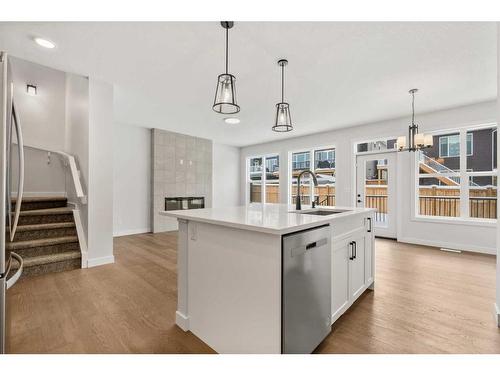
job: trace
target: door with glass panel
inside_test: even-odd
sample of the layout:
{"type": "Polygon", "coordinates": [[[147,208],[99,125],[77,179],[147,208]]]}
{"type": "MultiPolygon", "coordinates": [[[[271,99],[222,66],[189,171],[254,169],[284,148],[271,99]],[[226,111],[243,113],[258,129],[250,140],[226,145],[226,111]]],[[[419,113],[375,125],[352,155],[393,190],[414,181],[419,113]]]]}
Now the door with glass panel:
{"type": "Polygon", "coordinates": [[[358,155],[356,158],[356,201],[358,207],[374,208],[376,211],[374,216],[373,229],[376,236],[392,238],[396,238],[396,152],[387,152],[365,155],[358,155]]]}

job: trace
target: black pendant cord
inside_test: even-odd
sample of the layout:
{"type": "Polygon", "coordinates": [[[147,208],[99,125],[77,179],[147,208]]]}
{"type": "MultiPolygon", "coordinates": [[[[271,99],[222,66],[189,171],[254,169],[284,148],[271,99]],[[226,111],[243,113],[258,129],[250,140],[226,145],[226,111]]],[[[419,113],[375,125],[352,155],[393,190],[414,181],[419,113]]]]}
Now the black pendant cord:
{"type": "Polygon", "coordinates": [[[226,28],[226,58],[225,62],[226,72],[226,76],[228,73],[228,32],[229,28],[226,28]]]}
{"type": "Polygon", "coordinates": [[[282,71],[282,85],[281,89],[282,99],[282,103],[284,103],[284,64],[281,65],[282,71]]]}
{"type": "Polygon", "coordinates": [[[415,112],[414,105],[414,98],[415,100],[414,92],[412,92],[412,127],[414,124],[414,116],[415,112]]]}

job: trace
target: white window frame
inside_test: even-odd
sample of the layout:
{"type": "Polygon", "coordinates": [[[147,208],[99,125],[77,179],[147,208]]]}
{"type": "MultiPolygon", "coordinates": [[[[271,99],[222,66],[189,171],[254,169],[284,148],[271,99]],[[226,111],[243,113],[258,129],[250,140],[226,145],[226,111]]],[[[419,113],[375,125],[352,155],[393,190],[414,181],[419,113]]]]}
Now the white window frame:
{"type": "MultiPolygon", "coordinates": [[[[494,127],[498,128],[496,123],[483,124],[428,132],[435,136],[444,135],[451,132],[459,133],[460,149],[460,168],[459,172],[423,174],[419,174],[419,167],[418,152],[415,151],[413,173],[414,171],[413,198],[414,202],[413,207],[413,221],[419,221],[457,223],[476,225],[496,225],[497,219],[487,219],[470,217],[469,196],[469,178],[476,176],[496,176],[495,171],[475,172],[467,171],[467,157],[474,154],[467,155],[461,150],[467,150],[467,132],[477,130],[486,129],[494,127]],[[424,215],[419,214],[419,177],[452,177],[454,176],[460,177],[460,217],[451,217],[424,215]]],[[[438,153],[441,158],[439,142],[438,140],[438,153]]],[[[471,140],[471,152],[473,147],[473,137],[471,140]]],[[[497,197],[498,195],[498,185],[497,187],[497,197]]]]}
{"type": "MultiPolygon", "coordinates": [[[[441,158],[445,158],[460,157],[460,154],[457,156],[449,156],[449,147],[450,141],[449,143],[449,138],[452,137],[459,136],[460,152],[461,154],[461,149],[462,149],[460,140],[461,138],[461,134],[459,133],[460,134],[443,135],[438,137],[438,149],[439,157],[441,158]],[[448,155],[442,155],[441,152],[441,139],[443,139],[446,138],[447,140],[447,147],[448,155]]],[[[471,143],[471,149],[469,154],[468,152],[466,156],[473,156],[473,142],[474,140],[472,132],[471,134],[467,134],[468,137],[470,135],[471,140],[470,145],[471,143]]],[[[467,147],[467,142],[465,142],[466,146],[464,147],[467,147]]]]}
{"type": "MultiPolygon", "coordinates": [[[[293,154],[300,153],[309,153],[310,167],[309,169],[314,172],[315,162],[315,151],[324,151],[330,149],[335,149],[335,171],[337,168],[337,147],[334,145],[328,145],[324,146],[317,146],[310,148],[288,151],[288,172],[287,195],[287,201],[289,204],[293,204],[292,194],[293,172],[293,154]]],[[[310,193],[309,195],[311,203],[314,197],[314,189],[310,189],[310,193]]],[[[335,188],[337,185],[335,179],[335,188]]]]}
{"type": "Polygon", "coordinates": [[[245,192],[245,204],[256,203],[260,202],[250,202],[250,184],[252,181],[250,178],[250,160],[255,159],[262,158],[261,185],[261,203],[266,203],[266,184],[267,180],[266,169],[266,158],[276,157],[278,158],[279,168],[280,168],[279,173],[280,171],[278,182],[278,191],[280,191],[280,184],[282,177],[281,165],[280,158],[280,154],[277,152],[273,153],[258,155],[250,156],[246,158],[246,164],[245,179],[246,183],[245,192]]]}

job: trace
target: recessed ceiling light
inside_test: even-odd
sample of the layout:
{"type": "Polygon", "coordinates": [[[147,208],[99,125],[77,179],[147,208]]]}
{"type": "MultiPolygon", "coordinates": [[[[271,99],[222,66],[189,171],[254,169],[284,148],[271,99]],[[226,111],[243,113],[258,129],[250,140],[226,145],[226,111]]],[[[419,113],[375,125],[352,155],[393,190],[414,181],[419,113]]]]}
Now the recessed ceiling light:
{"type": "Polygon", "coordinates": [[[35,37],[34,40],[37,44],[45,48],[52,49],[56,47],[56,45],[52,42],[49,40],[38,37],[35,37]]]}
{"type": "Polygon", "coordinates": [[[236,118],[225,118],[224,121],[228,124],[236,124],[240,123],[240,119],[236,118]]]}

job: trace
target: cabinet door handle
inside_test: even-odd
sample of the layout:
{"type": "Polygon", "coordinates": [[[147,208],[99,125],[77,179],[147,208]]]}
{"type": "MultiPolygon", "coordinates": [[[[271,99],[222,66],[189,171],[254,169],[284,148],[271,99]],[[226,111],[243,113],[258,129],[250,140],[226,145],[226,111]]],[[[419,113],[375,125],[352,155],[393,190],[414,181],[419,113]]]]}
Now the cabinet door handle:
{"type": "Polygon", "coordinates": [[[353,259],[356,259],[357,255],[357,242],[355,241],[353,241],[353,245],[354,251],[353,259]]]}
{"type": "Polygon", "coordinates": [[[372,232],[372,220],[370,217],[366,219],[369,221],[369,230],[368,228],[367,232],[372,232]]]}
{"type": "Polygon", "coordinates": [[[353,255],[354,251],[354,243],[352,240],[349,244],[349,260],[353,260],[354,259],[353,255]]]}

